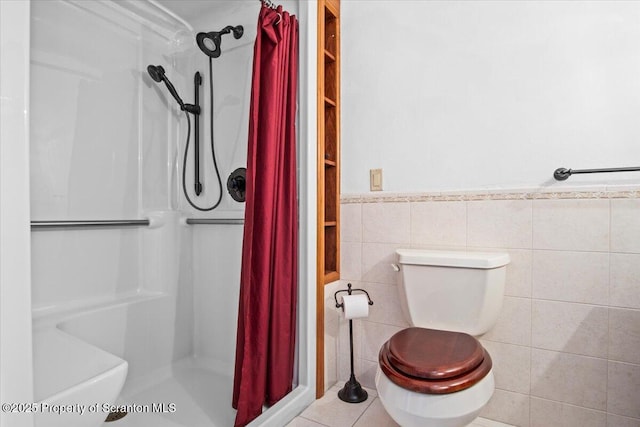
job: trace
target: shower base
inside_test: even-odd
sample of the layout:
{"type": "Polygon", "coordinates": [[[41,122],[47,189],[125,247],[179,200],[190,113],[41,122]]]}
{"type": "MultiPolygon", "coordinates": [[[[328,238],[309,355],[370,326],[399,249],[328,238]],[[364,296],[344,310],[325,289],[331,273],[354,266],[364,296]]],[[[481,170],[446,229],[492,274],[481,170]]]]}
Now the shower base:
{"type": "Polygon", "coordinates": [[[227,427],[233,425],[235,417],[235,411],[231,406],[232,390],[233,386],[232,369],[220,369],[219,364],[212,360],[187,357],[127,387],[116,401],[116,405],[132,408],[126,416],[117,421],[103,423],[103,427],[227,427]]]}

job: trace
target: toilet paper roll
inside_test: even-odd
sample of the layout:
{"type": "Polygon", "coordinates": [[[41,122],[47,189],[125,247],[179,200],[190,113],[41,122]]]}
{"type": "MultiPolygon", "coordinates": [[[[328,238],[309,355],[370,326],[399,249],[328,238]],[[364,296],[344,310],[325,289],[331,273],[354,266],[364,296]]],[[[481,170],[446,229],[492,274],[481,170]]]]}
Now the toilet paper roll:
{"type": "Polygon", "coordinates": [[[354,294],[352,295],[347,295],[343,296],[343,308],[346,319],[351,319],[368,317],[369,309],[368,299],[366,295],[362,294],[354,294]]]}

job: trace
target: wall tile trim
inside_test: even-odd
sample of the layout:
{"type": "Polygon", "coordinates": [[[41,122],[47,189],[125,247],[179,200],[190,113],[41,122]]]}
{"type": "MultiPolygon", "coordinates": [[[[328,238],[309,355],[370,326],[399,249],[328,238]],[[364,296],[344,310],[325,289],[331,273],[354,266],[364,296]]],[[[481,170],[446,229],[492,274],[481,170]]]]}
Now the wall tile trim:
{"type": "Polygon", "coordinates": [[[467,201],[490,200],[538,200],[561,199],[629,199],[640,198],[640,187],[635,186],[627,189],[617,186],[612,187],[605,187],[599,190],[574,188],[552,189],[548,188],[534,189],[475,190],[442,192],[410,193],[392,193],[372,194],[368,193],[358,194],[343,194],[340,202],[344,204],[359,203],[393,203],[439,201],[467,201]]]}

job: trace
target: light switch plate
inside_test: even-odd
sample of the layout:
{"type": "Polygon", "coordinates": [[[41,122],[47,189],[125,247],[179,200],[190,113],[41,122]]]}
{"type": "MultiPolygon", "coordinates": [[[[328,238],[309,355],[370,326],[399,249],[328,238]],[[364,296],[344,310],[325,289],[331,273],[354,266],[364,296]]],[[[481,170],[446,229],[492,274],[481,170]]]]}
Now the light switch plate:
{"type": "Polygon", "coordinates": [[[370,172],[370,191],[382,191],[382,169],[371,169],[370,172]]]}

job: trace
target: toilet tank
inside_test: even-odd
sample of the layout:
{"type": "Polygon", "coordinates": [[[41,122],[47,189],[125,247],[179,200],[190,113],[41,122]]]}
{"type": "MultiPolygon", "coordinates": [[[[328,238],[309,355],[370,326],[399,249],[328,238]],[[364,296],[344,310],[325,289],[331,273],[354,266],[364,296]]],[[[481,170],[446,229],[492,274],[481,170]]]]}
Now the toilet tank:
{"type": "Polygon", "coordinates": [[[397,281],[400,294],[400,301],[406,320],[414,326],[467,333],[474,336],[482,335],[495,324],[502,306],[507,264],[511,261],[508,253],[490,252],[448,251],[415,249],[396,249],[398,266],[397,281]]]}

